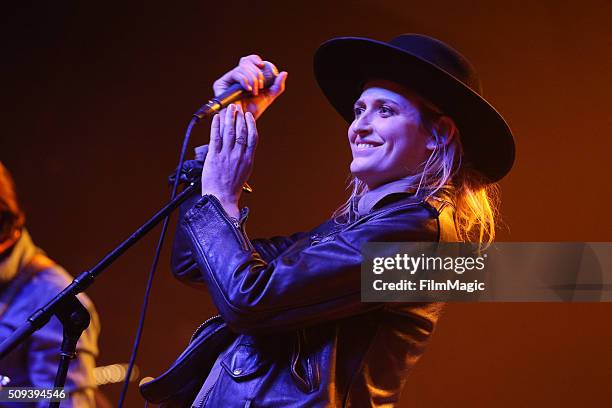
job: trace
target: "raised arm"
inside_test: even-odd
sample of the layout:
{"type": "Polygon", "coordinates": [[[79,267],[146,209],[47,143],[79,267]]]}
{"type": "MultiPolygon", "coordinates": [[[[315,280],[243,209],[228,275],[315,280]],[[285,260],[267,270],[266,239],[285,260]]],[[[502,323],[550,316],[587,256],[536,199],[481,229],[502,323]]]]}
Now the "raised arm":
{"type": "Polygon", "coordinates": [[[374,303],[361,303],[360,297],[361,246],[367,242],[432,241],[437,240],[437,223],[428,210],[418,204],[399,208],[369,221],[351,225],[324,242],[313,245],[306,239],[300,241],[270,262],[266,262],[256,250],[244,232],[244,215],[238,224],[226,214],[220,202],[214,196],[205,196],[188,211],[180,221],[179,227],[187,240],[214,301],[221,314],[233,330],[240,332],[253,332],[290,329],[363,313],[383,305],[374,303]]]}
{"type": "MultiPolygon", "coordinates": [[[[260,56],[253,54],[241,58],[238,65],[216,80],[213,85],[214,95],[219,95],[234,83],[240,83],[246,89],[251,90],[252,96],[242,99],[236,104],[229,107],[213,118],[211,129],[210,144],[202,172],[201,189],[200,194],[214,194],[223,204],[225,209],[230,215],[238,216],[238,203],[243,185],[247,180],[252,170],[255,150],[258,136],[254,121],[284,92],[287,72],[278,72],[275,66],[269,62],[263,61],[260,56]],[[267,89],[263,89],[264,81],[263,70],[264,64],[270,64],[277,75],[273,85],[267,89]]],[[[203,282],[189,247],[185,245],[185,237],[180,228],[176,230],[173,246],[171,264],[174,275],[185,282],[197,284],[203,282]]],[[[278,255],[297,236],[285,239],[275,238],[269,241],[261,241],[262,254],[269,260],[278,255]]],[[[179,210],[180,217],[192,206],[197,197],[191,197],[179,210]]]]}
{"type": "MultiPolygon", "coordinates": [[[[202,272],[200,270],[191,248],[190,242],[179,222],[174,235],[171,257],[171,269],[174,276],[178,279],[192,286],[201,287],[204,283],[202,272]]],[[[276,236],[269,238],[258,238],[251,241],[251,243],[262,259],[267,263],[271,262],[286,250],[292,245],[301,239],[309,236],[308,232],[300,232],[287,236],[276,236]]],[[[180,207],[178,216],[181,220],[186,213],[201,197],[195,193],[187,202],[180,207]]]]}

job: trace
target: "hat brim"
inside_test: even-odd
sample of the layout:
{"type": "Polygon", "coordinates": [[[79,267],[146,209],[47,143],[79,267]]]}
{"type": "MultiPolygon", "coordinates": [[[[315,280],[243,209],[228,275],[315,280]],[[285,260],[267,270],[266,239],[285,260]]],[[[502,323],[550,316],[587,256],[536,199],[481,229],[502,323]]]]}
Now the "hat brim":
{"type": "Polygon", "coordinates": [[[463,162],[478,171],[491,182],[499,181],[512,167],[515,156],[515,145],[511,130],[506,122],[496,109],[477,93],[450,74],[438,67],[402,49],[386,43],[366,38],[352,37],[340,37],[327,41],[320,46],[314,57],[314,68],[315,76],[321,89],[332,105],[349,124],[354,120],[353,105],[360,96],[365,81],[376,79],[385,79],[404,85],[439,108],[454,120],[459,130],[465,155],[463,162]]]}

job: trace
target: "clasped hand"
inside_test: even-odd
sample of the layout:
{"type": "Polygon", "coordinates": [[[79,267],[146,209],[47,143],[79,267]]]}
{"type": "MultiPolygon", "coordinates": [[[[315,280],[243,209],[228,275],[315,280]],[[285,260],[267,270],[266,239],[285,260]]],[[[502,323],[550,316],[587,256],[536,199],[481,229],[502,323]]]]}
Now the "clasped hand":
{"type": "Polygon", "coordinates": [[[240,105],[231,104],[228,108],[213,117],[211,128],[209,149],[204,164],[201,181],[202,185],[202,195],[212,194],[220,201],[228,215],[235,218],[239,217],[238,203],[243,185],[248,179],[252,172],[254,161],[254,155],[258,140],[258,134],[254,117],[250,112],[244,113],[240,105]]]}
{"type": "Polygon", "coordinates": [[[264,80],[263,69],[266,62],[259,56],[254,54],[240,58],[239,65],[226,73],[214,83],[213,88],[215,95],[219,95],[235,82],[241,83],[245,89],[249,90],[250,95],[231,105],[213,118],[211,129],[209,150],[206,157],[202,174],[202,195],[211,194],[218,198],[228,215],[239,218],[238,203],[243,185],[248,179],[253,169],[254,155],[258,137],[255,121],[279,95],[284,92],[287,75],[285,71],[279,73],[275,66],[268,62],[276,76],[274,82],[268,89],[264,89],[264,80]]]}

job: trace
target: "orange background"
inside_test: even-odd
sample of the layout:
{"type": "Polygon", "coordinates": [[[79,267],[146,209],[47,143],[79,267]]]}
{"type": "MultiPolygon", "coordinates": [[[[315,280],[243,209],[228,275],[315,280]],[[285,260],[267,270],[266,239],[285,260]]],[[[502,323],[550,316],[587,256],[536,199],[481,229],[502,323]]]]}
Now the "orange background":
{"type": "MultiPolygon", "coordinates": [[[[211,83],[244,55],[255,52],[289,72],[287,91],[258,123],[261,137],[252,184],[257,191],[244,202],[252,209],[248,227],[251,237],[287,233],[310,228],[323,220],[343,201],[350,154],[346,141],[346,125],[327,103],[313,80],[311,58],[319,43],[331,37],[346,34],[387,40],[403,32],[422,32],[451,43],[471,60],[482,77],[486,97],[505,115],[515,134],[518,152],[514,170],[502,181],[504,229],[499,229],[499,241],[612,241],[610,203],[612,45],[611,6],[605,1],[492,2],[447,0],[432,2],[382,1],[307,2],[178,2],[141,3],[112,8],[98,4],[16,6],[2,13],[2,130],[0,156],[15,177],[34,241],[74,274],[90,267],[164,203],[170,192],[164,181],[176,162],[188,116],[211,95],[211,83]]],[[[402,407],[466,407],[603,406],[612,404],[612,304],[451,304],[445,313],[426,353],[409,378],[402,399],[402,407]]],[[[142,374],[156,376],[175,359],[196,326],[214,311],[208,295],[178,283],[169,275],[167,247],[159,267],[138,361],[142,374]]],[[[142,295],[156,238],[154,232],[109,269],[89,291],[103,319],[99,365],[128,361],[142,295]]],[[[207,125],[201,125],[192,134],[193,145],[207,142],[207,125]]],[[[143,405],[133,385],[126,407],[143,405]]],[[[117,400],[119,385],[102,387],[113,402],[117,400]]]]}

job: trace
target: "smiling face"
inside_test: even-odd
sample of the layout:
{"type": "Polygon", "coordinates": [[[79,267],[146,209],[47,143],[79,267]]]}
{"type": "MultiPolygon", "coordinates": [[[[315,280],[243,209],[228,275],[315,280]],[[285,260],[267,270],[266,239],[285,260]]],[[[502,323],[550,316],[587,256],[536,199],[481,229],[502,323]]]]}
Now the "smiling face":
{"type": "Polygon", "coordinates": [[[400,85],[389,81],[378,80],[368,82],[354,106],[355,118],[348,130],[348,135],[353,158],[350,168],[352,174],[368,185],[368,189],[372,189],[381,185],[416,173],[420,165],[426,161],[431,152],[427,142],[431,142],[431,138],[421,125],[421,118],[416,96],[400,85]]]}

